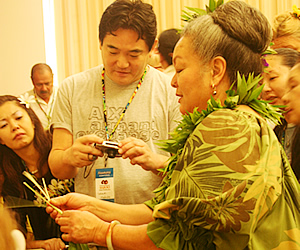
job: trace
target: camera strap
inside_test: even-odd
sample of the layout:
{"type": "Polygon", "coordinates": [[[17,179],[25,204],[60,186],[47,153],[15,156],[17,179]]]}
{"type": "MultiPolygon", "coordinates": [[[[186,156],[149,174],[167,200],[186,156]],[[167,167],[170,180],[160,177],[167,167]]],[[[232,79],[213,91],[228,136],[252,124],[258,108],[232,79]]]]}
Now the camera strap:
{"type": "Polygon", "coordinates": [[[110,140],[115,132],[119,124],[122,120],[124,116],[126,111],[131,103],[136,94],[144,80],[144,78],[147,72],[147,66],[146,66],[143,74],[137,85],[137,86],[130,98],[127,104],[124,108],[120,117],[113,129],[110,135],[109,135],[107,123],[107,112],[106,105],[105,86],[105,82],[104,78],[105,72],[104,66],[103,68],[101,76],[102,76],[102,88],[103,106],[103,111],[105,126],[107,140],[110,140]]]}

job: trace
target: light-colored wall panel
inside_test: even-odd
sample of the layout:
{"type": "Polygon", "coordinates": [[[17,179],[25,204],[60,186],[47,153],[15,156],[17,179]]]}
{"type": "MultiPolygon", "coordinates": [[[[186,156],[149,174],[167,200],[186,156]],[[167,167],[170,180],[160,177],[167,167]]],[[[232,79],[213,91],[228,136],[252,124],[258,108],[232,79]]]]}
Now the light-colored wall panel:
{"type": "Polygon", "coordinates": [[[30,78],[30,70],[33,65],[38,62],[45,62],[45,47],[43,21],[42,0],[0,0],[0,84],[0,95],[9,94],[18,95],[33,87],[30,78]]]}

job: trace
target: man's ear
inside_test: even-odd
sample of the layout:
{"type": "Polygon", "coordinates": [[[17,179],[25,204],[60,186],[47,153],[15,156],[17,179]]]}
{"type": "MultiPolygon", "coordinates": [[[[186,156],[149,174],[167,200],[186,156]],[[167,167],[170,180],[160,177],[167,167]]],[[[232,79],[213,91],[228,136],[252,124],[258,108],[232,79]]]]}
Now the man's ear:
{"type": "Polygon", "coordinates": [[[102,45],[100,40],[99,43],[99,49],[102,50],[102,45]]]}
{"type": "Polygon", "coordinates": [[[218,56],[214,58],[210,61],[211,70],[212,74],[212,79],[214,86],[216,86],[217,87],[222,80],[226,74],[227,64],[225,59],[221,56],[218,56]]]}
{"type": "Polygon", "coordinates": [[[151,49],[150,52],[154,52],[152,53],[159,52],[155,50],[157,50],[156,46],[157,48],[158,39],[155,39],[155,40],[151,49]]]}

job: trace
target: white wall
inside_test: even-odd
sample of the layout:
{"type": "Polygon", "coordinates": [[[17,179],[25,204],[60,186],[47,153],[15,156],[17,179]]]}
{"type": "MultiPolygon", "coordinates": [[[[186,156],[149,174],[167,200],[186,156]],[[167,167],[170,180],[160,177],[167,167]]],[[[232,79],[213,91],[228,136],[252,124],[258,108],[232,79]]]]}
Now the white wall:
{"type": "Polygon", "coordinates": [[[36,63],[46,61],[45,54],[45,47],[43,27],[43,21],[42,0],[0,0],[0,95],[9,94],[18,95],[32,88],[32,84],[30,78],[31,67],[36,63]]]}

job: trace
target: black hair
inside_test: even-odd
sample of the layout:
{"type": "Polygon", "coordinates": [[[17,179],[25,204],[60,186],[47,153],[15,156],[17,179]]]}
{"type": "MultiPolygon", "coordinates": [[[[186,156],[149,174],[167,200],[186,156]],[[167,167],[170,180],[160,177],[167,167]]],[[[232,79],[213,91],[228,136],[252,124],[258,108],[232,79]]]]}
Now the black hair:
{"type": "Polygon", "coordinates": [[[107,34],[111,34],[114,35],[113,32],[121,28],[124,29],[129,29],[135,31],[138,35],[138,39],[144,39],[150,51],[154,43],[157,33],[157,26],[156,17],[152,7],[150,4],[144,3],[140,0],[117,0],[107,7],[102,16],[100,21],[99,28],[99,39],[102,45],[104,39],[107,34]]]}
{"type": "Polygon", "coordinates": [[[168,64],[168,65],[172,65],[172,56],[170,56],[170,53],[173,53],[174,49],[176,44],[180,38],[180,36],[179,32],[175,29],[169,29],[164,31],[159,35],[158,42],[158,50],[160,54],[161,54],[168,64]]]}
{"type": "MultiPolygon", "coordinates": [[[[22,178],[22,172],[26,169],[22,162],[22,159],[11,149],[5,145],[0,144],[0,171],[2,186],[0,189],[1,193],[0,195],[4,197],[7,195],[18,194],[19,197],[23,197],[24,194],[22,182],[20,181],[22,178]]],[[[14,102],[27,112],[34,126],[34,136],[33,143],[35,148],[38,152],[40,156],[39,160],[37,164],[41,173],[42,166],[45,164],[49,165],[48,164],[48,156],[50,152],[52,144],[52,137],[49,131],[45,131],[39,119],[31,108],[26,108],[24,104],[21,104],[18,98],[14,96],[8,95],[0,96],[0,107],[7,102],[14,102]]]]}

